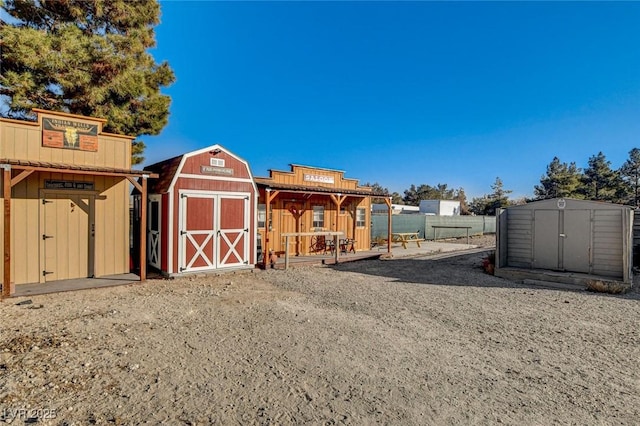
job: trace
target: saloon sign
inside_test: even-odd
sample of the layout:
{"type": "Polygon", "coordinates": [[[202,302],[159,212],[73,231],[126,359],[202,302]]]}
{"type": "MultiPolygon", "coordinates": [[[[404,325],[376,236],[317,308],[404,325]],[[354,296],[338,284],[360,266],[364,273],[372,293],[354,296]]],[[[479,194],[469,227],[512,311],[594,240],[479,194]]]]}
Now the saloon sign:
{"type": "Polygon", "coordinates": [[[43,118],[42,146],[54,148],[72,149],[86,151],[98,151],[97,125],[64,119],[48,118],[43,118]]]}
{"type": "Polygon", "coordinates": [[[334,178],[333,176],[329,176],[312,174],[304,174],[303,180],[305,181],[312,182],[320,183],[333,184],[335,183],[334,178]]]}

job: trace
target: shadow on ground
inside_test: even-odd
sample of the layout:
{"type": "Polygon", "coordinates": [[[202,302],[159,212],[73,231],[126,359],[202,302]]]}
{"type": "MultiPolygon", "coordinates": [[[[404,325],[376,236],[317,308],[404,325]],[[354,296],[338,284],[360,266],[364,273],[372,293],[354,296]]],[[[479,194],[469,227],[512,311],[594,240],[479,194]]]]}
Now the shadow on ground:
{"type": "Polygon", "coordinates": [[[625,294],[617,295],[594,292],[586,289],[578,290],[556,288],[552,282],[548,285],[528,284],[512,281],[485,273],[482,267],[483,259],[491,249],[485,251],[470,253],[451,254],[441,258],[426,257],[403,258],[384,260],[364,260],[356,262],[343,263],[330,266],[337,271],[352,272],[390,278],[399,283],[408,283],[432,285],[488,287],[540,289],[574,292],[582,292],[594,295],[627,299],[640,300],[640,294],[637,282],[633,289],[625,294]]]}

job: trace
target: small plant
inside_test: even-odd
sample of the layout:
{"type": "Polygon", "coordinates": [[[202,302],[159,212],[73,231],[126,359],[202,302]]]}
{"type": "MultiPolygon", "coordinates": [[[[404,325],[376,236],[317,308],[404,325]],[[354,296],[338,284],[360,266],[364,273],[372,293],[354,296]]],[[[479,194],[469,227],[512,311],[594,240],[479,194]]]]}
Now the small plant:
{"type": "Polygon", "coordinates": [[[492,275],[494,274],[495,264],[495,251],[490,251],[488,254],[483,260],[482,266],[485,272],[492,275]]]}
{"type": "Polygon", "coordinates": [[[598,292],[614,294],[622,294],[629,288],[621,283],[613,282],[607,282],[599,280],[587,280],[587,289],[591,291],[598,292]]]}

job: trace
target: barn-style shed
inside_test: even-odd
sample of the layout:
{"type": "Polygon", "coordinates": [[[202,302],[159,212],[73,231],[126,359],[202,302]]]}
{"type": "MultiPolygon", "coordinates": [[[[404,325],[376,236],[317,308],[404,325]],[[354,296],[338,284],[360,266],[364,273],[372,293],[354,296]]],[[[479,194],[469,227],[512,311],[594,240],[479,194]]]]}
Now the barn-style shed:
{"type": "MultiPolygon", "coordinates": [[[[3,243],[0,247],[4,261],[0,264],[3,280],[3,297],[15,294],[15,284],[45,284],[54,281],[124,274],[130,273],[129,228],[129,185],[134,184],[145,198],[148,172],[131,170],[131,142],[133,137],[103,132],[105,119],[34,109],[37,121],[0,119],[0,160],[4,219],[0,225],[3,243]]],[[[140,280],[146,279],[142,270],[140,280]]]]}
{"type": "MultiPolygon", "coordinates": [[[[167,275],[176,275],[190,272],[253,268],[256,262],[256,226],[257,192],[248,163],[218,144],[171,158],[146,167],[146,171],[158,174],[158,179],[149,179],[147,255],[149,264],[167,275]]],[[[139,217],[140,205],[136,201],[136,210],[139,217]]]]}
{"type": "Polygon", "coordinates": [[[630,284],[632,280],[632,244],[633,210],[627,206],[601,202],[567,199],[549,199],[499,210],[497,217],[496,275],[508,278],[537,278],[543,280],[582,284],[594,279],[617,281],[630,284]]]}

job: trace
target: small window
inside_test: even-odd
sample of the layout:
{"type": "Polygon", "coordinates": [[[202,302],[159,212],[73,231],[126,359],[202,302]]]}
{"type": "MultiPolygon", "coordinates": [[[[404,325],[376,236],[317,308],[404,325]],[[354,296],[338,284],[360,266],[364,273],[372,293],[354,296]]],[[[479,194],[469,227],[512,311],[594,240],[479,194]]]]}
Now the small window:
{"type": "Polygon", "coordinates": [[[225,167],[225,161],[224,159],[216,158],[210,158],[210,166],[219,167],[225,167]]]}
{"type": "Polygon", "coordinates": [[[324,206],[313,206],[313,225],[311,225],[315,228],[323,228],[324,226],[324,206]]]}
{"type": "Polygon", "coordinates": [[[257,219],[257,224],[258,228],[263,228],[265,227],[266,215],[266,204],[258,204],[257,219]]]}
{"type": "Polygon", "coordinates": [[[358,208],[356,212],[356,227],[365,227],[366,213],[365,209],[363,208],[358,208]]]}

